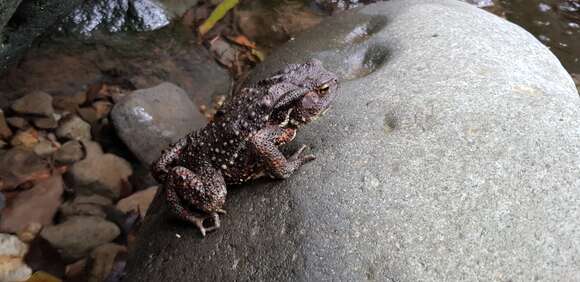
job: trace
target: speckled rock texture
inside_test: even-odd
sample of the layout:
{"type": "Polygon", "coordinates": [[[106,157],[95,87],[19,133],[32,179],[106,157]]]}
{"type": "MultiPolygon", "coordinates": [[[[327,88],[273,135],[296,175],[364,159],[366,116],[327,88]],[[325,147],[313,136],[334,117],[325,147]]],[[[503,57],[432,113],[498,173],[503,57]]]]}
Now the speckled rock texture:
{"type": "Polygon", "coordinates": [[[580,176],[580,101],[572,80],[549,50],[523,29],[465,3],[448,0],[395,0],[350,11],[332,19],[301,35],[271,55],[254,73],[254,80],[291,62],[301,62],[310,57],[317,57],[343,77],[341,92],[329,114],[301,130],[294,144],[310,144],[318,159],[304,166],[287,181],[263,180],[230,189],[221,229],[202,239],[197,229],[187,224],[169,219],[159,198],[154,202],[136,245],[129,260],[127,281],[366,281],[571,281],[580,279],[580,176]]]}

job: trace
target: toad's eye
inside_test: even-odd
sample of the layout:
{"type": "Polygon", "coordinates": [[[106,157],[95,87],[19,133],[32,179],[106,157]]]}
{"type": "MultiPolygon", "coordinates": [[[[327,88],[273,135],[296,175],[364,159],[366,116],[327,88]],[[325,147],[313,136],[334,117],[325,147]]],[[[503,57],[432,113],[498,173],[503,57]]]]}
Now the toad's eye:
{"type": "Polygon", "coordinates": [[[327,94],[329,90],[329,84],[324,84],[318,88],[319,93],[323,95],[327,94]]]}

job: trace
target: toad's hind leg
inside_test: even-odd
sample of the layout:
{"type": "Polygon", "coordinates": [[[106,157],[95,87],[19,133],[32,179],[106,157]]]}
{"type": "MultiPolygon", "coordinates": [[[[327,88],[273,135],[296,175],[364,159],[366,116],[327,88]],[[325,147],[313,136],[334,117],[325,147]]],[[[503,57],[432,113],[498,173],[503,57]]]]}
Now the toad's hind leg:
{"type": "Polygon", "coordinates": [[[205,189],[204,183],[198,176],[188,169],[183,167],[174,167],[168,175],[168,180],[165,186],[166,199],[171,212],[181,219],[192,223],[199,228],[203,236],[208,232],[218,229],[220,225],[219,213],[225,213],[221,208],[225,199],[225,183],[221,184],[219,179],[211,179],[219,183],[207,184],[210,185],[214,184],[210,190],[205,189]],[[203,199],[207,200],[212,199],[213,204],[207,213],[199,209],[203,199]],[[207,227],[204,226],[204,222],[211,218],[214,225],[207,227]],[[222,191],[217,187],[223,187],[224,191],[222,191]],[[218,197],[213,197],[216,192],[218,197]]]}
{"type": "Polygon", "coordinates": [[[166,199],[173,214],[174,214],[181,219],[192,223],[200,230],[201,234],[205,237],[206,233],[220,228],[220,221],[219,216],[217,212],[212,212],[212,213],[203,215],[203,214],[192,211],[184,207],[181,200],[173,188],[165,187],[166,199]],[[213,226],[205,227],[203,223],[210,218],[213,220],[213,226]]]}

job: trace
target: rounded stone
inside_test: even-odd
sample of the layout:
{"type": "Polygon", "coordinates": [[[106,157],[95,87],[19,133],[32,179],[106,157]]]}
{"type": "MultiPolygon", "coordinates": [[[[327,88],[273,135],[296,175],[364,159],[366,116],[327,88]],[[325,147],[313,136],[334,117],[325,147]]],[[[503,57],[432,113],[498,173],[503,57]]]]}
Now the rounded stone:
{"type": "Polygon", "coordinates": [[[48,241],[55,247],[61,250],[65,258],[72,259],[80,258],[87,254],[94,248],[100,245],[110,242],[120,234],[120,229],[114,224],[100,217],[88,216],[76,216],[68,219],[64,222],[57,225],[45,227],[41,232],[41,236],[48,241]]]}
{"type": "Polygon", "coordinates": [[[79,117],[75,115],[68,115],[59,121],[59,126],[56,131],[56,136],[63,139],[74,140],[91,140],[91,128],[90,124],[86,122],[79,117]]]}
{"type": "Polygon", "coordinates": [[[125,97],[115,105],[111,113],[112,119],[117,132],[123,141],[144,164],[151,164],[169,144],[184,136],[188,133],[205,125],[207,121],[190,99],[184,90],[171,83],[163,83],[155,87],[139,90],[125,97]]]}
{"type": "Polygon", "coordinates": [[[44,92],[37,91],[29,94],[17,100],[12,104],[12,108],[15,112],[23,114],[32,114],[46,116],[51,116],[54,112],[52,101],[52,96],[44,92]]]}
{"type": "MultiPolygon", "coordinates": [[[[301,129],[290,150],[307,143],[317,158],[283,181],[260,181],[230,190],[220,229],[203,238],[192,224],[171,219],[164,208],[152,209],[143,226],[136,246],[128,261],[128,281],[187,281],[198,278],[206,280],[299,281],[455,281],[530,280],[563,281],[579,277],[580,199],[578,169],[580,162],[580,101],[572,80],[552,53],[529,33],[502,19],[460,1],[434,0],[393,0],[350,11],[322,23],[271,54],[254,72],[252,81],[278,70],[286,63],[304,62],[308,57],[316,57],[342,77],[339,95],[327,115],[301,129]]],[[[162,204],[161,196],[151,205],[162,204]]]]}

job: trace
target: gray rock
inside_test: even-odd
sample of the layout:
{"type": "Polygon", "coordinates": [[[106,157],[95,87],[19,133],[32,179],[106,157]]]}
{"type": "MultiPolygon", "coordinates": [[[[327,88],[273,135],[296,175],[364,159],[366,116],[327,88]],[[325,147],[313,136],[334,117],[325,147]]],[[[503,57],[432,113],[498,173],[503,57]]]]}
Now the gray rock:
{"type": "Polygon", "coordinates": [[[18,6],[22,0],[5,0],[0,3],[0,35],[2,34],[3,30],[3,29],[9,21],[16,10],[18,6]]]}
{"type": "Polygon", "coordinates": [[[31,126],[30,125],[27,120],[21,117],[8,117],[10,118],[6,118],[6,121],[9,125],[18,129],[26,129],[31,126]]]}
{"type": "Polygon", "coordinates": [[[254,80],[280,68],[283,63],[302,62],[308,57],[321,58],[325,66],[343,76],[340,95],[327,115],[301,130],[294,144],[309,144],[317,158],[285,181],[259,181],[229,191],[221,228],[203,239],[192,225],[171,220],[163,209],[153,208],[161,199],[154,201],[128,265],[128,281],[250,280],[255,281],[357,281],[368,280],[391,281],[536,281],[579,280],[580,200],[578,170],[580,165],[580,103],[573,82],[553,54],[530,34],[504,20],[459,1],[429,0],[395,0],[350,11],[323,23],[272,54],[255,72],[254,80]]]}
{"type": "Polygon", "coordinates": [[[152,0],[99,0],[97,1],[85,1],[74,10],[61,24],[61,29],[65,32],[71,33],[83,36],[90,36],[97,31],[104,31],[110,33],[128,31],[148,31],[158,29],[170,23],[170,18],[159,2],[152,0]]]}
{"type": "Polygon", "coordinates": [[[60,147],[56,152],[54,156],[55,161],[62,163],[68,164],[69,163],[73,163],[80,160],[84,157],[84,152],[81,143],[75,140],[67,142],[60,147]]]}
{"type": "Polygon", "coordinates": [[[59,148],[57,147],[58,145],[53,143],[53,142],[46,140],[40,140],[39,142],[34,145],[33,150],[38,156],[44,157],[49,156],[56,152],[59,148]]]}
{"type": "Polygon", "coordinates": [[[4,72],[10,64],[16,63],[29,47],[30,48],[35,39],[41,35],[55,23],[59,19],[71,12],[82,0],[60,1],[62,0],[28,1],[9,0],[0,2],[0,39],[2,43],[0,45],[0,73],[4,72]],[[5,27],[11,17],[16,17],[18,20],[5,27]]]}
{"type": "Polygon", "coordinates": [[[80,258],[87,254],[94,248],[98,246],[113,241],[120,233],[119,228],[114,224],[100,217],[88,216],[75,216],[58,225],[50,226],[43,229],[40,234],[43,238],[47,240],[55,247],[61,250],[65,258],[73,259],[80,258]]]}
{"type": "Polygon", "coordinates": [[[67,116],[60,120],[60,124],[56,131],[57,137],[65,139],[74,140],[91,140],[91,126],[86,122],[79,117],[72,114],[67,116]]]}
{"type": "Polygon", "coordinates": [[[12,108],[15,112],[23,114],[33,114],[47,116],[53,115],[54,111],[52,104],[52,96],[44,92],[37,91],[24,96],[17,100],[12,104],[12,108]]]}
{"type": "MultiPolygon", "coordinates": [[[[119,197],[123,188],[129,177],[132,173],[132,169],[129,163],[125,160],[113,154],[103,154],[98,145],[92,144],[96,149],[85,146],[87,153],[86,158],[81,161],[74,163],[67,174],[67,180],[75,189],[79,195],[88,195],[97,194],[115,199],[119,197]]],[[[95,142],[85,142],[85,144],[90,144],[95,142]]]]}
{"type": "Polygon", "coordinates": [[[184,90],[170,83],[163,83],[155,87],[136,91],[132,94],[127,96],[114,106],[111,114],[114,125],[119,136],[137,157],[145,164],[149,164],[157,158],[162,150],[170,144],[191,131],[202,127],[208,122],[188,97],[184,90]]]}
{"type": "Polygon", "coordinates": [[[43,118],[37,118],[33,120],[33,124],[36,125],[34,126],[40,129],[53,129],[57,128],[58,124],[58,121],[53,117],[47,117],[43,118]]]}

